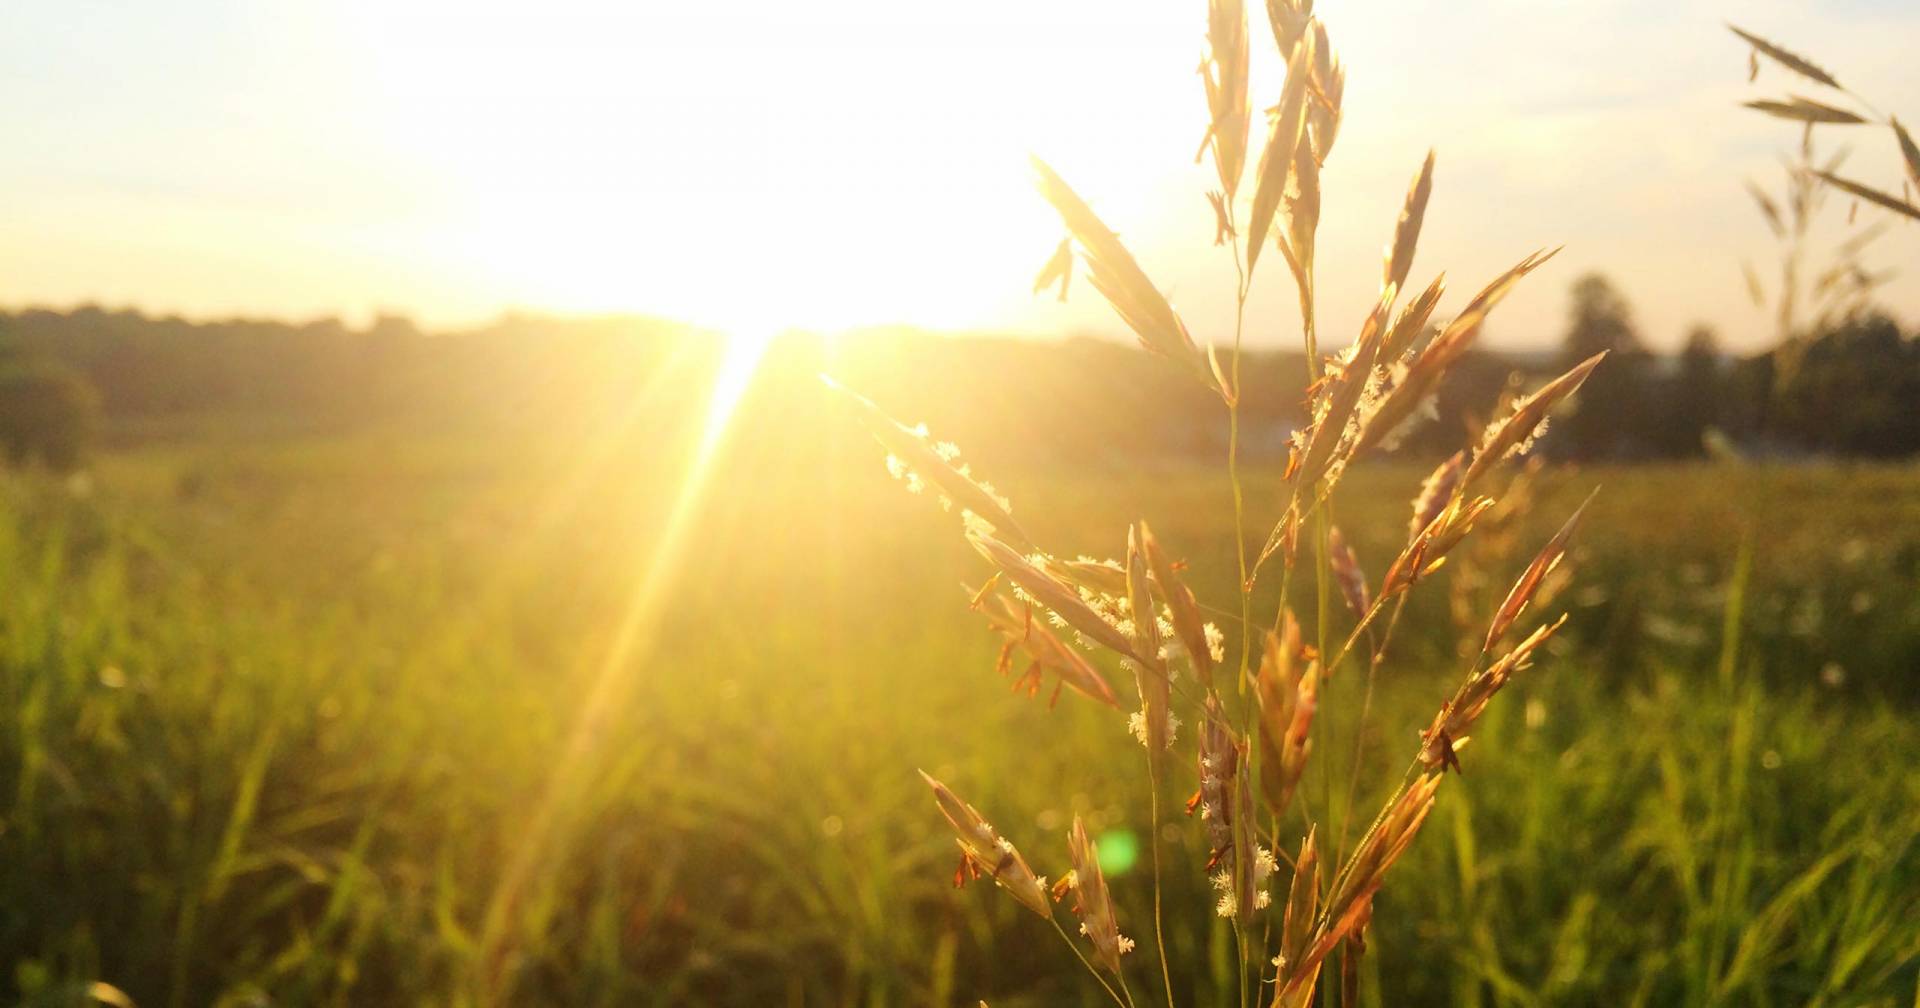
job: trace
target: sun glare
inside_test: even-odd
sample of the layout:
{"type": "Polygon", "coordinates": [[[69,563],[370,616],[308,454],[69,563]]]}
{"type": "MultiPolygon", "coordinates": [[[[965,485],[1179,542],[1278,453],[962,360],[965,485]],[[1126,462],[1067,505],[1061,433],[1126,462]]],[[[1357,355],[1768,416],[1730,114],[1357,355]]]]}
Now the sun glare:
{"type": "Polygon", "coordinates": [[[1173,124],[1186,144],[1197,98],[1143,85],[1078,109],[1039,96],[1075,94],[1089,76],[1124,79],[1101,61],[1137,63],[1142,50],[1185,77],[1198,42],[1188,23],[1163,15],[1099,10],[1079,0],[1040,12],[1003,0],[954,9],[841,0],[798,10],[768,1],[730,6],[723,12],[563,0],[534,17],[517,6],[404,0],[356,7],[343,20],[349,47],[367,61],[383,131],[436,180],[430,240],[472,268],[474,283],[536,307],[572,312],[641,311],[712,325],[735,324],[746,302],[763,307],[753,325],[831,328],[905,320],[952,328],[1000,323],[1029,304],[1025,284],[1059,235],[1057,222],[1032,194],[1024,160],[1030,149],[1067,161],[1099,192],[1133,193],[1145,167],[1125,154],[1155,122],[1173,124]],[[1008,63],[1008,39],[1051,56],[1008,63]]]}
{"type": "Polygon", "coordinates": [[[773,333],[763,330],[727,334],[726,349],[710,396],[696,468],[700,470],[710,464],[712,454],[717,450],[732,417],[738,408],[773,338],[773,333]]]}
{"type": "Polygon", "coordinates": [[[489,963],[505,952],[501,945],[512,940],[503,922],[521,898],[524,884],[556,832],[565,830],[564,807],[579,775],[592,767],[604,722],[627,696],[645,667],[665,608],[667,592],[689,549],[688,529],[710,492],[718,458],[740,405],[773,338],[770,331],[750,330],[726,336],[726,349],[715,374],[697,446],[683,476],[674,483],[672,505],[640,554],[624,611],[576,713],[566,748],[552,769],[545,791],[527,818],[522,842],[500,877],[492,897],[482,940],[489,963]]]}

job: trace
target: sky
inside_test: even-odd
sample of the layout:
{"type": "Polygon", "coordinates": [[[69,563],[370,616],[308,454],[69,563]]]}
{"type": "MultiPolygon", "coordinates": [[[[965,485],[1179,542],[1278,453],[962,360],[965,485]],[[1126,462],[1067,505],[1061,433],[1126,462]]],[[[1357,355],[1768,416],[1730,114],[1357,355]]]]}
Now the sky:
{"type": "MultiPolygon", "coordinates": [[[[1206,117],[1197,67],[1204,46],[1205,2],[843,0],[666,4],[644,0],[10,0],[0,18],[0,306],[100,304],[196,317],[409,314],[434,327],[476,324],[510,310],[574,314],[637,312],[743,331],[896,324],[1042,335],[1125,332],[1085,283],[1065,305],[1029,293],[1031,278],[1063,234],[1058,219],[1031,189],[1025,155],[1045,157],[1116,230],[1203,341],[1231,341],[1232,262],[1212,244],[1211,168],[1193,162],[1206,117]]],[[[1729,19],[1813,58],[1880,107],[1920,118],[1920,76],[1910,68],[1920,9],[1908,1],[1322,0],[1319,11],[1349,72],[1344,125],[1323,177],[1321,339],[1343,343],[1374,301],[1382,251],[1409,181],[1430,146],[1438,152],[1434,195],[1413,273],[1416,284],[1445,269],[1451,307],[1534,248],[1567,246],[1493,317],[1488,342],[1530,348],[1559,339],[1571,280],[1599,269],[1627,294],[1648,344],[1671,349],[1694,322],[1712,323],[1733,349],[1764,345],[1771,323],[1747,298],[1742,259],[1772,277],[1779,254],[1740,180],[1775,185],[1795,128],[1738,108],[1738,101],[1810,89],[1775,67],[1748,86],[1744,47],[1722,27],[1729,19]]],[[[1256,345],[1296,344],[1299,326],[1288,276],[1276,255],[1256,275],[1246,338],[1256,345]]],[[[1828,144],[1851,141],[1850,175],[1897,188],[1899,156],[1886,129],[1822,130],[1828,144]]],[[[1260,4],[1251,10],[1256,107],[1275,101],[1281,80],[1260,4]]],[[[1920,269],[1920,226],[1883,237],[1869,261],[1880,268],[1920,269]]],[[[1901,276],[1880,299],[1908,322],[1920,320],[1920,276],[1901,276]]],[[[1835,204],[1822,235],[1846,235],[1844,204],[1835,204]]]]}

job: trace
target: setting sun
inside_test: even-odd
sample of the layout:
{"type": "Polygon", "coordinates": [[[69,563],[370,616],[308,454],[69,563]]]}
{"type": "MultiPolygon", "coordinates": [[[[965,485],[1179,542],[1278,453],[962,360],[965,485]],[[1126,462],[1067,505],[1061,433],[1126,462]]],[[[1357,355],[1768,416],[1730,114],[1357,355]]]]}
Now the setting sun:
{"type": "Polygon", "coordinates": [[[520,6],[414,2],[360,6],[342,19],[343,41],[364,60],[386,139],[447,183],[435,196],[446,254],[470,258],[490,285],[503,285],[526,303],[580,312],[643,310],[725,325],[838,327],[904,320],[948,329],[993,324],[1018,314],[1033,268],[1059,235],[1027,183],[1024,157],[1068,121],[1082,124],[1061,157],[1086,168],[1115,193],[1137,190],[1167,166],[1120,155],[1173,124],[1192,143],[1191,96],[1119,78],[1109,68],[1130,63],[1188,67],[1198,52],[1191,27],[1167,12],[1155,19],[1105,10],[1098,33],[1080,28],[1099,4],[1037,12],[1024,3],[973,4],[961,9],[882,3],[729,5],[726,11],[565,2],[533,16],[520,6]],[[1108,79],[1097,98],[1077,81],[1108,79]]]}

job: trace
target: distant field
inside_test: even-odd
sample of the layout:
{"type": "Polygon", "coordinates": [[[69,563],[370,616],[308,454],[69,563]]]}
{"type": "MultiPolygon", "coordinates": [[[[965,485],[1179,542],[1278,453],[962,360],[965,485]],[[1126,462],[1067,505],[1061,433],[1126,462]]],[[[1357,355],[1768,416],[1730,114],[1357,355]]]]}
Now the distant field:
{"type": "MultiPolygon", "coordinates": [[[[409,437],[146,444],[104,458],[85,486],[8,476],[0,492],[0,965],[30,1004],[70,1004],[78,983],[104,979],[145,1005],[459,1003],[487,991],[519,1004],[1057,1005],[1088,997],[1037,923],[987,888],[951,891],[953,845],[913,768],[962,788],[1047,874],[1059,874],[1072,813],[1119,844],[1146,818],[1124,716],[1068,694],[1057,705],[1010,694],[962,588],[983,576],[952,517],[890,482],[866,438],[836,427],[802,449],[747,441],[719,460],[708,493],[685,506],[646,618],[626,621],[661,555],[685,465],[626,445],[560,449],[409,437]]],[[[1500,592],[1569,508],[1602,485],[1559,605],[1573,614],[1555,649],[1496,703],[1408,862],[1389,879],[1367,963],[1377,1004],[1912,1004],[1920,978],[1920,469],[1695,467],[1558,471],[1535,489],[1535,507],[1417,595],[1385,667],[1366,751],[1389,776],[1461,668],[1448,593],[1500,592]],[[1742,619],[1729,636],[1724,615],[1743,542],[1752,551],[1742,619]]],[[[1171,464],[1145,471],[987,472],[1055,553],[1120,553],[1126,521],[1143,516],[1190,567],[1202,599],[1231,600],[1225,481],[1213,471],[1171,464]]],[[[1376,580],[1423,469],[1392,465],[1353,473],[1334,512],[1376,580]]],[[[1229,997],[1226,932],[1171,932],[1176,984],[1207,1005],[1229,997]]],[[[1169,874],[1170,900],[1209,901],[1193,829],[1181,825],[1169,874]]],[[[1360,681],[1331,684],[1327,746],[1348,754],[1360,681]]],[[[1114,876],[1123,923],[1142,933],[1148,889],[1135,871],[1114,876]]],[[[1343,787],[1310,772],[1307,800],[1338,811],[1343,787]]],[[[1277,479],[1256,478],[1251,508],[1270,522],[1277,479]]]]}

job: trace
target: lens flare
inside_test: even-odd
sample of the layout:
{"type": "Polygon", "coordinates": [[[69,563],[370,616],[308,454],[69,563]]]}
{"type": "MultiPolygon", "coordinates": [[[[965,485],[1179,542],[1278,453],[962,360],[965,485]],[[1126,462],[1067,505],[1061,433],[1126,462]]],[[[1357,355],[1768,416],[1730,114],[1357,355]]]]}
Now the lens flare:
{"type": "Polygon", "coordinates": [[[730,336],[715,375],[698,443],[672,505],[639,563],[627,604],[607,652],[594,674],[542,797],[519,836],[519,842],[489,904],[482,937],[481,982],[498,1000],[509,1000],[512,923],[527,881],[551,853],[565,848],[580,790],[589,779],[609,714],[626,698],[654,642],[668,592],[687,550],[689,523],[700,512],[731,424],[773,339],[770,331],[758,330],[730,336]]]}

